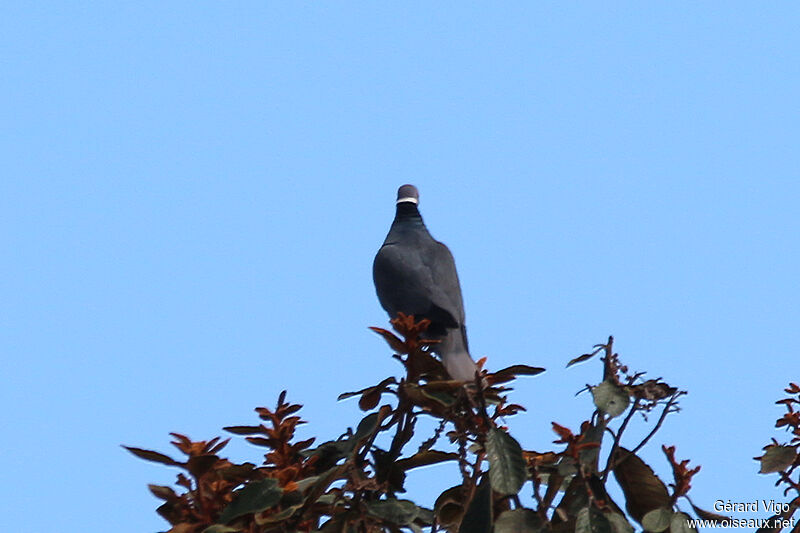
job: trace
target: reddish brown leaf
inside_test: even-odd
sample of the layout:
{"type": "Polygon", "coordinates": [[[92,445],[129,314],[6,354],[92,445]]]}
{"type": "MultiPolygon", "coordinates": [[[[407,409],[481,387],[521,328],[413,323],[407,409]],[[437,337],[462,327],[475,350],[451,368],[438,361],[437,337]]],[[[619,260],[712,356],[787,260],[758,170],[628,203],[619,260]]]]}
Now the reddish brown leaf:
{"type": "Polygon", "coordinates": [[[614,474],[626,498],[626,508],[628,512],[637,522],[641,523],[643,517],[650,511],[660,508],[671,508],[672,504],[670,496],[665,485],[655,474],[652,469],[637,456],[620,446],[613,457],[614,474]]]}
{"type": "MultiPolygon", "coordinates": [[[[412,315],[406,315],[402,312],[398,312],[397,317],[389,321],[395,329],[408,340],[412,341],[419,338],[427,329],[430,324],[430,320],[426,319],[422,319],[418,322],[415,321],[415,317],[412,315]]],[[[418,341],[424,343],[428,341],[418,341]]]]}
{"type": "Polygon", "coordinates": [[[184,516],[183,510],[175,501],[166,501],[156,509],[157,514],[158,514],[168,522],[172,524],[180,523],[184,516]]]}
{"type": "Polygon", "coordinates": [[[292,414],[298,411],[302,408],[302,405],[298,404],[288,405],[283,411],[283,414],[288,415],[292,414]]]}
{"type": "Polygon", "coordinates": [[[260,407],[253,409],[257,414],[258,412],[260,419],[272,421],[276,423],[279,422],[280,418],[268,408],[260,407]]]}
{"type": "Polygon", "coordinates": [[[181,434],[177,433],[169,433],[179,441],[177,442],[172,442],[172,444],[185,453],[189,454],[193,443],[189,438],[181,434]]]}
{"type": "Polygon", "coordinates": [[[392,333],[390,331],[380,328],[374,327],[370,327],[371,330],[377,333],[384,338],[384,339],[395,352],[403,354],[408,351],[404,342],[392,333]]]}
{"type": "Polygon", "coordinates": [[[283,419],[282,425],[290,425],[293,427],[297,425],[300,425],[305,423],[300,417],[296,416],[290,416],[283,419]]]}
{"type": "Polygon", "coordinates": [[[243,480],[250,478],[255,469],[255,465],[251,463],[243,463],[220,468],[215,471],[218,474],[225,480],[236,482],[236,485],[243,480]]]}
{"type": "Polygon", "coordinates": [[[553,431],[559,435],[560,439],[559,441],[556,441],[556,443],[564,443],[568,442],[574,438],[574,436],[570,429],[569,429],[554,422],[551,422],[553,431]]]}
{"type": "Polygon", "coordinates": [[[380,382],[379,384],[372,386],[356,391],[343,393],[338,396],[337,400],[341,401],[341,400],[356,396],[362,395],[371,391],[376,390],[384,391],[387,390],[389,385],[397,383],[395,377],[389,377],[380,382]]]}
{"type": "Polygon", "coordinates": [[[177,484],[187,489],[188,490],[192,490],[192,483],[183,473],[179,473],[177,477],[177,484]]]}
{"type": "Polygon", "coordinates": [[[136,456],[142,459],[171,466],[182,466],[183,464],[164,454],[157,452],[134,447],[122,446],[136,456]]]}
{"type": "Polygon", "coordinates": [[[728,520],[728,517],[705,510],[696,506],[690,501],[691,506],[699,518],[719,523],[723,522],[728,520]]]}
{"type": "Polygon", "coordinates": [[[436,450],[425,450],[410,457],[396,461],[396,466],[402,470],[406,471],[415,468],[435,464],[446,461],[453,460],[458,460],[458,454],[453,452],[447,452],[436,450]]]}
{"type": "Polygon", "coordinates": [[[523,451],[523,455],[528,463],[535,466],[544,465],[554,465],[559,462],[560,457],[557,453],[550,451],[542,453],[534,451],[523,451]]]}
{"type": "Polygon", "coordinates": [[[520,411],[528,411],[524,407],[518,404],[508,404],[497,408],[497,414],[500,416],[508,416],[516,414],[520,411]]]}
{"type": "Polygon", "coordinates": [[[597,352],[593,353],[591,353],[583,354],[569,361],[566,366],[567,367],[583,362],[595,356],[597,352]]]}
{"type": "Polygon", "coordinates": [[[164,500],[168,500],[177,499],[178,497],[172,488],[167,486],[162,486],[151,484],[149,484],[148,487],[152,494],[158,498],[164,500]]]}
{"type": "Polygon", "coordinates": [[[223,430],[239,435],[250,435],[259,434],[266,435],[267,428],[262,425],[257,426],[232,426],[224,427],[223,430]]]}
{"type": "Polygon", "coordinates": [[[299,441],[294,444],[294,448],[298,450],[302,450],[307,448],[316,440],[316,436],[302,441],[299,441]]]}
{"type": "Polygon", "coordinates": [[[187,522],[183,522],[185,523],[180,523],[175,525],[169,530],[165,533],[194,533],[198,529],[197,525],[187,522]]]}
{"type": "Polygon", "coordinates": [[[187,468],[192,475],[196,478],[200,478],[214,466],[220,459],[218,456],[209,454],[190,457],[187,463],[187,468]]]}
{"type": "Polygon", "coordinates": [[[382,391],[377,388],[373,388],[373,389],[366,391],[361,397],[359,401],[359,408],[363,411],[368,411],[372,409],[377,406],[381,398],[382,391]]]}
{"type": "Polygon", "coordinates": [[[459,485],[450,488],[441,493],[437,498],[434,507],[434,511],[439,523],[446,527],[453,526],[459,523],[465,511],[465,492],[463,486],[459,485]]]}
{"type": "Polygon", "coordinates": [[[230,438],[228,438],[209,448],[208,453],[212,454],[216,454],[224,448],[230,442],[230,438]]]}
{"type": "Polygon", "coordinates": [[[675,456],[675,446],[668,446],[662,445],[662,449],[671,465],[673,470],[673,476],[675,481],[672,499],[674,501],[681,496],[684,496],[691,489],[691,479],[696,473],[700,471],[701,465],[689,470],[689,459],[678,462],[675,456]]]}
{"type": "Polygon", "coordinates": [[[488,376],[489,383],[496,384],[503,383],[514,380],[517,377],[523,375],[532,376],[537,375],[545,371],[545,368],[533,367],[526,365],[514,365],[500,370],[488,376]]]}
{"type": "Polygon", "coordinates": [[[339,401],[353,397],[361,395],[365,392],[373,389],[375,387],[370,387],[357,391],[351,391],[342,393],[337,397],[337,401],[339,401]]]}
{"type": "Polygon", "coordinates": [[[631,391],[634,397],[637,398],[650,401],[656,401],[668,398],[677,392],[677,388],[669,386],[668,384],[655,379],[651,379],[639,384],[631,387],[631,391]]]}
{"type": "Polygon", "coordinates": [[[275,440],[261,437],[246,437],[246,440],[255,445],[269,447],[273,447],[275,443],[275,440]]]}

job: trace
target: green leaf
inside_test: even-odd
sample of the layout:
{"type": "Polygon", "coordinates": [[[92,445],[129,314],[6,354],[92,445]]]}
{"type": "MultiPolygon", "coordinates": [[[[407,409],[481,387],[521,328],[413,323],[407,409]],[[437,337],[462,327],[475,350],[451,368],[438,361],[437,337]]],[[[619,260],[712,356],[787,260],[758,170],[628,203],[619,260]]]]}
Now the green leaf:
{"type": "Polygon", "coordinates": [[[670,527],[674,512],[670,509],[662,507],[648,512],[643,516],[641,523],[645,531],[656,533],[660,533],[670,527]]]}
{"type": "Polygon", "coordinates": [[[455,404],[456,400],[454,397],[446,392],[436,390],[432,390],[426,387],[422,387],[420,390],[424,396],[435,401],[439,403],[445,407],[449,407],[455,404]]]}
{"type": "Polygon", "coordinates": [[[390,412],[391,408],[385,404],[378,412],[369,414],[361,420],[353,436],[334,441],[330,441],[320,444],[317,448],[300,451],[302,455],[308,457],[319,456],[318,464],[332,465],[351,454],[356,448],[361,441],[369,437],[378,429],[380,422],[386,418],[390,412]]]}
{"type": "Polygon", "coordinates": [[[585,507],[579,511],[576,520],[575,533],[611,533],[611,524],[605,516],[602,511],[594,507],[585,507]]]}
{"type": "Polygon", "coordinates": [[[519,492],[527,477],[526,464],[521,447],[517,441],[507,433],[496,428],[491,428],[487,440],[487,455],[490,465],[489,472],[492,488],[497,492],[504,495],[515,495],[519,492]]]}
{"type": "Polygon", "coordinates": [[[326,495],[324,494],[330,486],[333,483],[349,468],[347,463],[333,467],[318,476],[318,479],[306,490],[305,499],[309,502],[320,502],[326,495]]]}
{"type": "Polygon", "coordinates": [[[538,515],[530,509],[524,508],[516,508],[516,509],[504,511],[497,519],[494,526],[494,533],[537,533],[544,530],[542,522],[538,515]]]}
{"type": "Polygon", "coordinates": [[[340,513],[325,522],[319,530],[315,529],[313,533],[356,533],[356,530],[353,524],[354,521],[358,519],[359,514],[352,510],[340,513]]]}
{"type": "Polygon", "coordinates": [[[605,515],[609,522],[613,533],[634,533],[634,527],[628,522],[624,516],[618,513],[613,512],[607,513],[605,515]]]}
{"type": "Polygon", "coordinates": [[[599,421],[585,429],[581,444],[597,443],[597,446],[589,446],[579,451],[579,459],[581,464],[588,467],[590,471],[596,470],[600,449],[606,426],[604,422],[599,421]]]}
{"type": "Polygon", "coordinates": [[[331,505],[335,503],[339,497],[337,494],[330,492],[320,495],[316,500],[315,500],[317,504],[326,505],[331,505]]]}
{"type": "Polygon", "coordinates": [[[313,485],[318,481],[320,476],[312,476],[296,481],[297,489],[298,491],[303,492],[309,487],[313,485]]]}
{"type": "Polygon", "coordinates": [[[560,475],[568,478],[574,476],[578,471],[578,467],[575,461],[572,457],[563,457],[557,466],[557,473],[560,475]]]}
{"type": "Polygon", "coordinates": [[[551,482],[558,483],[558,487],[554,489],[558,492],[564,492],[568,485],[571,480],[571,476],[569,477],[565,477],[556,472],[550,473],[542,472],[538,474],[539,480],[541,485],[545,486],[549,486],[551,482]]]}
{"type": "Polygon", "coordinates": [[[484,476],[480,484],[476,489],[475,493],[464,515],[459,528],[459,533],[490,533],[492,528],[492,486],[488,477],[484,476]]]}
{"type": "Polygon", "coordinates": [[[609,381],[604,381],[591,389],[594,402],[598,409],[607,413],[612,417],[620,416],[628,407],[630,403],[630,399],[627,393],[619,386],[609,381]]]}
{"type": "Polygon", "coordinates": [[[346,438],[341,440],[324,442],[314,449],[302,450],[300,454],[307,457],[320,456],[320,462],[324,462],[334,464],[343,458],[348,456],[353,450],[356,442],[351,438],[346,438]]]}
{"type": "Polygon", "coordinates": [[[392,408],[388,405],[384,405],[379,408],[377,412],[368,415],[362,419],[358,426],[354,435],[350,440],[352,444],[351,452],[354,452],[358,450],[361,444],[370,438],[378,431],[383,420],[393,413],[392,408]]]}
{"type": "Polygon", "coordinates": [[[366,503],[368,513],[376,517],[395,525],[401,526],[410,524],[419,514],[419,510],[414,502],[408,500],[386,499],[366,503]]]}
{"type": "Polygon", "coordinates": [[[359,423],[352,439],[356,441],[367,437],[373,433],[377,427],[378,421],[378,413],[371,413],[362,419],[359,423]]]}
{"type": "Polygon", "coordinates": [[[554,517],[558,516],[566,521],[574,523],[575,518],[581,509],[585,508],[590,503],[586,487],[586,483],[582,476],[573,476],[566,489],[563,496],[557,506],[557,512],[554,517]]]}
{"type": "Polygon", "coordinates": [[[796,448],[789,446],[779,446],[775,445],[768,448],[760,460],[761,466],[759,473],[763,474],[783,471],[794,463],[797,453],[796,448]]]}
{"type": "Polygon", "coordinates": [[[280,522],[289,518],[299,509],[304,506],[301,502],[300,504],[293,505],[281,510],[280,512],[270,515],[262,519],[257,515],[255,519],[256,524],[261,525],[271,524],[280,522]]]}
{"type": "Polygon", "coordinates": [[[697,530],[689,525],[690,518],[687,514],[680,512],[675,512],[672,517],[670,523],[670,533],[697,533],[697,530]]]}
{"type": "Polygon", "coordinates": [[[259,481],[250,483],[243,488],[235,492],[233,501],[226,507],[220,516],[219,523],[227,523],[243,515],[260,512],[269,508],[278,503],[282,495],[282,491],[278,486],[277,480],[269,478],[259,481]]]}
{"type": "Polygon", "coordinates": [[[433,510],[423,507],[417,506],[417,516],[414,522],[421,523],[426,526],[432,526],[434,519],[434,514],[433,510]]]}

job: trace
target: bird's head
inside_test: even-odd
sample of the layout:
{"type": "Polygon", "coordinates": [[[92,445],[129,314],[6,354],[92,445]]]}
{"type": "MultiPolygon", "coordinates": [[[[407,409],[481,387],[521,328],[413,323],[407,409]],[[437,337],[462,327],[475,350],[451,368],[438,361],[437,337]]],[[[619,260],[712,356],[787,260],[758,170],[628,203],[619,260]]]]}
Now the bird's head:
{"type": "Polygon", "coordinates": [[[396,203],[398,204],[406,202],[415,204],[419,204],[419,193],[417,188],[413,185],[409,184],[406,184],[401,186],[398,190],[396,203]]]}

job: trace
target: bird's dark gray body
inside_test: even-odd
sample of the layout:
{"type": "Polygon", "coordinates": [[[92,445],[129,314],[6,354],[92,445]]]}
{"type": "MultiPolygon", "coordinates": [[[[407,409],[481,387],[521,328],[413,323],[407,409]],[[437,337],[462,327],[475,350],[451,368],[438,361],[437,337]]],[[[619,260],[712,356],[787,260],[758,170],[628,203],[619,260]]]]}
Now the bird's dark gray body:
{"type": "Polygon", "coordinates": [[[396,215],[389,232],[374,261],[373,268],[373,277],[379,301],[391,318],[395,318],[398,312],[431,320],[427,336],[440,341],[434,348],[452,378],[465,381],[474,379],[476,367],[468,352],[463,301],[453,256],[445,245],[433,239],[425,226],[416,204],[418,193],[413,186],[405,185],[399,189],[396,215]]]}

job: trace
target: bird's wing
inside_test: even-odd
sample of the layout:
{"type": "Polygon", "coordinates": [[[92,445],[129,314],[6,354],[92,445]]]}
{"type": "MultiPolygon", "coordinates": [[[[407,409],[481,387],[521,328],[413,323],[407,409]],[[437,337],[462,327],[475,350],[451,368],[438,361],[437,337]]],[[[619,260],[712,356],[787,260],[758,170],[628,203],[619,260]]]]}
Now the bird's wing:
{"type": "Polygon", "coordinates": [[[426,257],[434,285],[438,288],[438,295],[443,301],[438,304],[449,312],[457,320],[457,326],[463,326],[465,321],[465,314],[460,284],[453,256],[447,246],[435,240],[435,246],[430,247],[430,254],[426,257]]]}
{"type": "Polygon", "coordinates": [[[393,317],[399,311],[419,317],[425,317],[446,327],[458,327],[463,321],[463,305],[460,305],[461,296],[452,256],[443,244],[425,250],[396,243],[383,245],[374,259],[373,275],[377,293],[382,307],[393,317]],[[440,260],[450,264],[439,265],[440,260]],[[451,294],[454,282],[455,292],[451,294]],[[444,255],[440,247],[444,248],[444,255]]]}

